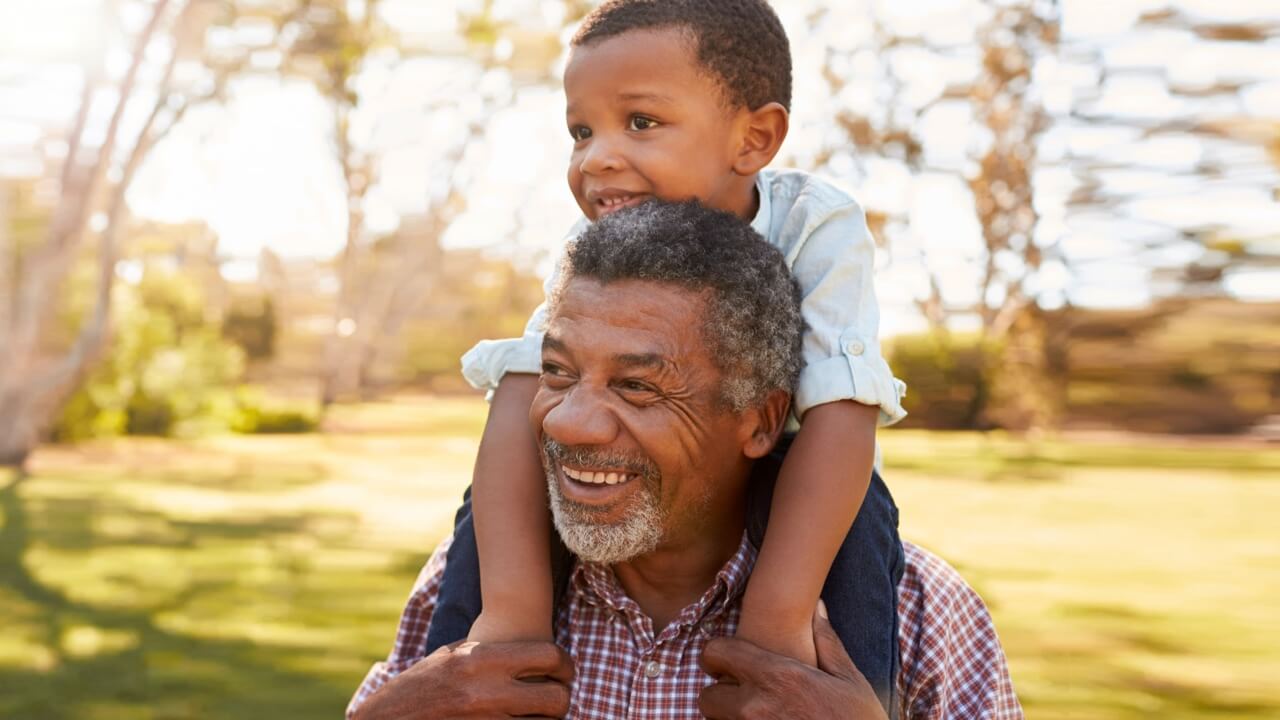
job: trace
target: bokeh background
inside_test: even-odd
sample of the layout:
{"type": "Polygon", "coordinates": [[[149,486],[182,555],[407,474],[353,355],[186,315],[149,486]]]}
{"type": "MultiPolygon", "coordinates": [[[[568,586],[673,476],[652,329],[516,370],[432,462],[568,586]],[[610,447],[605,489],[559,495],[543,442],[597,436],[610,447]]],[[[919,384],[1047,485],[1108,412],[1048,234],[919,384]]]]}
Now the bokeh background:
{"type": "MultiPolygon", "coordinates": [[[[559,80],[568,36],[593,3],[569,0],[0,0],[0,716],[19,718],[337,717],[368,666],[389,650],[400,605],[466,485],[487,406],[459,379],[457,357],[476,340],[519,332],[576,208],[562,180],[569,147],[559,80]]],[[[908,421],[880,434],[906,536],[952,561],[991,605],[1022,700],[1032,718],[1275,717],[1280,714],[1280,536],[1280,103],[1280,6],[1269,0],[775,0],[795,49],[794,127],[776,164],[820,171],[862,200],[876,235],[883,333],[893,367],[910,385],[908,421]]]]}

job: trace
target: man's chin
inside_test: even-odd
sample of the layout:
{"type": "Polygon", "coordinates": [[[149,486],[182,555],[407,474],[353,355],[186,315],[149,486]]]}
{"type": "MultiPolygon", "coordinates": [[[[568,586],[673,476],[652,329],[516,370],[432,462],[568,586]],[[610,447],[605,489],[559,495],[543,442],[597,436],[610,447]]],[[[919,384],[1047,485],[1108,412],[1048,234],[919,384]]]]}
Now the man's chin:
{"type": "Polygon", "coordinates": [[[653,551],[660,544],[662,537],[662,524],[660,514],[654,505],[644,502],[634,503],[619,520],[609,521],[602,517],[613,513],[565,499],[553,482],[550,492],[551,507],[554,525],[566,547],[583,561],[607,565],[627,561],[653,551]]]}

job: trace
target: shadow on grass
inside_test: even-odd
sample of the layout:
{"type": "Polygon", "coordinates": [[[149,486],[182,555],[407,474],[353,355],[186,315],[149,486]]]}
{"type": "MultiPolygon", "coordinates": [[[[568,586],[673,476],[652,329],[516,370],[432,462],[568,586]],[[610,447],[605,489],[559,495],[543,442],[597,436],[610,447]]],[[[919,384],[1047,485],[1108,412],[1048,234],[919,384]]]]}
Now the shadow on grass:
{"type": "MultiPolygon", "coordinates": [[[[87,551],[119,546],[179,548],[231,542],[267,553],[319,525],[335,528],[334,516],[310,513],[206,522],[175,522],[117,499],[45,498],[38,501],[39,528],[35,528],[23,492],[33,478],[17,474],[0,491],[0,604],[20,611],[4,622],[6,634],[22,635],[45,653],[22,667],[0,664],[0,717],[56,719],[131,718],[292,718],[338,717],[370,659],[387,647],[317,647],[316,636],[280,640],[281,632],[265,642],[247,638],[242,630],[223,631],[218,625],[221,614],[254,613],[257,606],[225,608],[216,603],[243,598],[253,602],[266,594],[261,584],[241,583],[233,554],[215,572],[190,574],[172,582],[148,604],[86,600],[76,583],[53,584],[41,579],[59,568],[31,567],[30,552],[34,547],[87,551]],[[148,529],[143,535],[102,539],[93,530],[94,518],[106,513],[127,518],[148,529]],[[110,647],[94,640],[87,647],[68,638],[87,631],[92,638],[113,637],[110,647]],[[175,630],[172,617],[187,615],[183,631],[175,630]]],[[[296,577],[306,551],[271,560],[282,592],[305,595],[341,587],[349,592],[330,603],[313,597],[307,607],[296,607],[294,598],[277,599],[264,615],[286,615],[285,620],[308,628],[341,627],[344,621],[369,625],[371,611],[350,609],[359,602],[359,572],[340,573],[317,582],[315,576],[296,577]],[[346,606],[344,617],[325,617],[326,608],[346,606]]],[[[408,577],[372,578],[372,592],[383,594],[388,583],[400,586],[397,601],[406,593],[414,571],[410,558],[396,556],[390,562],[408,577]]],[[[128,586],[168,579],[148,574],[138,581],[136,568],[121,568],[128,586]]],[[[382,618],[388,609],[379,605],[375,614],[382,618]]],[[[379,635],[389,638],[390,625],[379,635]]]]}

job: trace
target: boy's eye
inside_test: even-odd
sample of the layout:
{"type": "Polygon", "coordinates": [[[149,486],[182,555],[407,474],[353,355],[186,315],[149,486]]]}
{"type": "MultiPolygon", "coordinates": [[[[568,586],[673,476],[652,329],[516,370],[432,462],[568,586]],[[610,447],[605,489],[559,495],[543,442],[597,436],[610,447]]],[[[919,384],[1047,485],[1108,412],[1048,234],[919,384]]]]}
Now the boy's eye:
{"type": "Polygon", "coordinates": [[[634,115],[630,117],[629,126],[629,130],[642,131],[658,126],[658,122],[650,118],[639,115],[634,115]]]}
{"type": "Polygon", "coordinates": [[[569,128],[570,135],[575,142],[581,141],[591,137],[591,129],[585,126],[573,126],[569,128]]]}

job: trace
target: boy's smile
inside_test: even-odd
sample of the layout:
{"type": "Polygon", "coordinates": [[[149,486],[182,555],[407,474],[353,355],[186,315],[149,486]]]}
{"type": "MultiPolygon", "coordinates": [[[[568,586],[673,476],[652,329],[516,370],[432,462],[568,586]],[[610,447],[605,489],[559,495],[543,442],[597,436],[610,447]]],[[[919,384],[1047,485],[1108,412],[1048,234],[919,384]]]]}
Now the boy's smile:
{"type": "Polygon", "coordinates": [[[592,220],[655,197],[667,200],[700,199],[704,204],[750,219],[755,210],[754,173],[743,175],[736,166],[742,151],[744,133],[749,124],[750,110],[730,107],[723,90],[712,75],[698,64],[691,39],[680,28],[630,31],[573,49],[564,75],[568,126],[575,143],[568,170],[568,184],[584,214],[592,220]]]}

